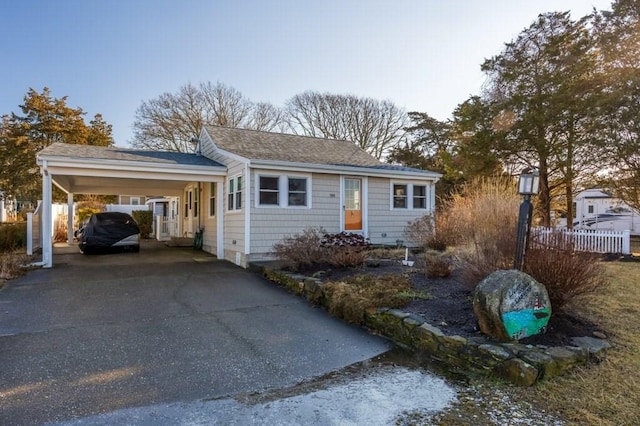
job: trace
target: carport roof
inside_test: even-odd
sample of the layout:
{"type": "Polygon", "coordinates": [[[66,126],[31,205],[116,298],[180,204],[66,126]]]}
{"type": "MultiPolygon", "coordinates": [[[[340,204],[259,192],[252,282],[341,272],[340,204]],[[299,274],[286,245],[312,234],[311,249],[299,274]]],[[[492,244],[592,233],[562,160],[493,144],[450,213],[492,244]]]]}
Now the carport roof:
{"type": "Polygon", "coordinates": [[[59,143],[55,143],[39,152],[39,157],[55,157],[78,158],[94,160],[111,160],[184,165],[223,167],[224,166],[204,156],[190,153],[186,153],[163,151],[138,150],[119,147],[108,147],[59,143]]]}
{"type": "Polygon", "coordinates": [[[117,147],[108,147],[55,143],[37,153],[37,161],[43,172],[51,174],[53,182],[67,193],[146,195],[180,195],[188,182],[219,182],[227,174],[225,166],[206,157],[196,154],[162,151],[140,150],[117,147]]]}

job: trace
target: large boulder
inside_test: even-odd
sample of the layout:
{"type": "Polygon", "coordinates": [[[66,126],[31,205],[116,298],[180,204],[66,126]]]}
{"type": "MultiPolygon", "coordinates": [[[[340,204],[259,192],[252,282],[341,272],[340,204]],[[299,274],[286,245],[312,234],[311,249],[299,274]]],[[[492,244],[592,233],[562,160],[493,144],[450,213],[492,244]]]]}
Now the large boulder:
{"type": "Polygon", "coordinates": [[[488,275],[476,288],[473,303],[473,307],[481,332],[502,341],[517,340],[544,332],[551,314],[551,306],[546,288],[530,276],[518,270],[501,270],[488,275]]]}

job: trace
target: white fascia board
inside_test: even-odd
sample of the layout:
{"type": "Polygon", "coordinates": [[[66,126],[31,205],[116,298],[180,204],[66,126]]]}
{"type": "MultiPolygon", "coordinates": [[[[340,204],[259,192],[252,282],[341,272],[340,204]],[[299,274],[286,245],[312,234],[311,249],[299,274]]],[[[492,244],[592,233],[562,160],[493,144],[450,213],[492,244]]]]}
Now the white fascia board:
{"type": "Polygon", "coordinates": [[[364,166],[352,166],[312,164],[266,160],[251,160],[251,167],[269,170],[283,170],[303,172],[310,172],[334,174],[343,174],[378,177],[390,178],[431,180],[437,182],[443,174],[425,171],[424,173],[410,171],[390,170],[377,169],[364,166]]]}
{"type": "Polygon", "coordinates": [[[88,168],[82,169],[76,168],[54,167],[49,167],[49,172],[55,175],[74,176],[83,176],[113,178],[138,179],[151,179],[156,180],[179,181],[223,182],[225,174],[197,173],[190,173],[186,171],[180,173],[164,170],[163,171],[157,170],[140,171],[128,170],[116,170],[109,168],[88,168]]]}

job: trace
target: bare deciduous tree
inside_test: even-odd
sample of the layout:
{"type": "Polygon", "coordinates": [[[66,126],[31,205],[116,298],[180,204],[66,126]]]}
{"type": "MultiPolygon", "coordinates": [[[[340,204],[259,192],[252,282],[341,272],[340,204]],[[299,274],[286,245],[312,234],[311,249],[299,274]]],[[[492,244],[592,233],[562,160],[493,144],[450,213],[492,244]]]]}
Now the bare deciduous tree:
{"type": "Polygon", "coordinates": [[[249,121],[249,128],[257,130],[266,131],[283,130],[284,124],[284,115],[281,109],[269,103],[262,102],[254,104],[249,121]]]}
{"type": "Polygon", "coordinates": [[[266,103],[253,103],[234,88],[225,85],[219,82],[215,84],[208,82],[196,86],[189,84],[181,87],[177,94],[165,93],[154,99],[143,102],[136,112],[134,127],[134,140],[130,143],[137,148],[186,152],[193,152],[196,147],[192,140],[199,135],[203,125],[207,124],[229,127],[251,128],[259,130],[271,130],[282,124],[282,114],[277,107],[266,103]]]}
{"type": "Polygon", "coordinates": [[[377,158],[382,158],[403,139],[408,120],[406,113],[389,101],[381,101],[369,98],[361,98],[351,95],[340,95],[307,91],[293,97],[287,101],[285,111],[290,130],[296,133],[310,136],[352,141],[377,158]]]}

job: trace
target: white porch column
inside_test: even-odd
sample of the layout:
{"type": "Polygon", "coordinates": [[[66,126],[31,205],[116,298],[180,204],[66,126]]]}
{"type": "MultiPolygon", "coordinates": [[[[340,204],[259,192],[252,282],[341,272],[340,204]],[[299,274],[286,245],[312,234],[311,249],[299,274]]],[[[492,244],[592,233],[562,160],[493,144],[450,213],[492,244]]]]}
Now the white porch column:
{"type": "Polygon", "coordinates": [[[225,183],[224,179],[216,184],[216,222],[217,228],[216,255],[218,259],[224,259],[224,220],[225,216],[224,205],[224,189],[225,183]]]}
{"type": "Polygon", "coordinates": [[[53,231],[52,222],[52,178],[47,168],[47,162],[43,160],[42,173],[43,177],[42,186],[43,193],[42,212],[42,260],[44,268],[52,268],[52,258],[53,240],[52,235],[53,231]]]}
{"type": "Polygon", "coordinates": [[[68,220],[67,224],[68,230],[68,243],[69,245],[73,244],[74,232],[73,224],[74,222],[74,214],[73,193],[67,193],[67,206],[68,220]]]}

